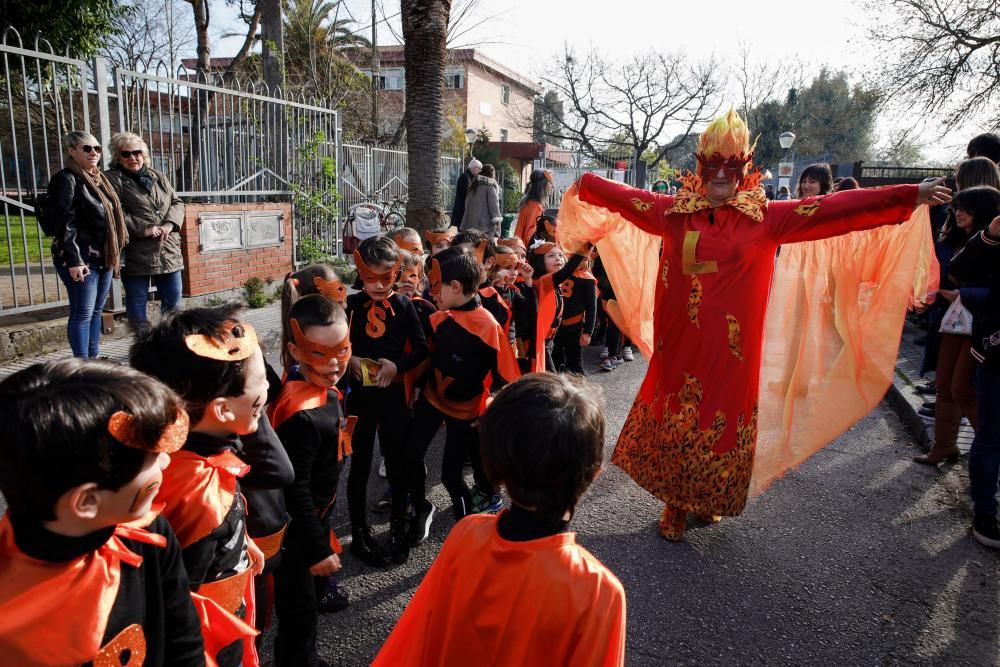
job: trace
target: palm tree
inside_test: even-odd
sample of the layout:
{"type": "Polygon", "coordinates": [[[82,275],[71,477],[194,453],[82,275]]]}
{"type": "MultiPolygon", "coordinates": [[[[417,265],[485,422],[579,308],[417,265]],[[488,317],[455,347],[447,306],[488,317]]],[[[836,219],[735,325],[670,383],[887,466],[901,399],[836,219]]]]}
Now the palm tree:
{"type": "Polygon", "coordinates": [[[352,30],[352,20],[340,17],[341,0],[285,0],[285,57],[287,77],[291,87],[300,91],[335,100],[342,97],[340,92],[346,80],[360,74],[343,55],[346,50],[371,47],[368,39],[352,30]]]}
{"type": "Polygon", "coordinates": [[[409,166],[409,197],[407,205],[407,224],[421,231],[435,226],[441,213],[441,201],[440,166],[444,116],[443,89],[447,51],[446,47],[451,0],[402,0],[401,7],[404,44],[406,88],[406,132],[409,166]]]}

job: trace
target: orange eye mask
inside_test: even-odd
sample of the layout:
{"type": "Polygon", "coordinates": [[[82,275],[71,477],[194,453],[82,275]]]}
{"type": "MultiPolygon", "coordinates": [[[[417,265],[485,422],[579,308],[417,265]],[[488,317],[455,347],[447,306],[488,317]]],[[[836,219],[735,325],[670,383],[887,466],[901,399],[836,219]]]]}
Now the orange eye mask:
{"type": "Polygon", "coordinates": [[[525,251],[527,250],[523,242],[520,238],[505,238],[497,240],[497,245],[508,247],[514,249],[520,249],[525,251]]]}
{"type": "Polygon", "coordinates": [[[496,255],[494,266],[500,269],[506,269],[511,270],[516,268],[519,262],[517,255],[512,253],[503,253],[496,255]]]}
{"type": "Polygon", "coordinates": [[[123,411],[115,411],[108,420],[107,430],[114,439],[122,444],[135,449],[142,449],[157,453],[173,453],[180,449],[185,442],[189,431],[190,421],[187,412],[182,409],[177,412],[176,420],[165,427],[157,441],[152,443],[141,440],[137,431],[135,417],[123,411]]]}
{"type": "Polygon", "coordinates": [[[428,273],[429,290],[432,295],[439,296],[441,291],[442,276],[440,264],[437,260],[432,258],[430,271],[428,273]]]}
{"type": "Polygon", "coordinates": [[[420,265],[414,265],[410,267],[403,269],[400,275],[400,282],[416,285],[419,283],[421,276],[420,265]]]}
{"type": "MultiPolygon", "coordinates": [[[[349,336],[345,336],[341,342],[332,346],[323,345],[307,338],[295,318],[289,319],[293,342],[307,359],[325,363],[332,359],[336,359],[341,370],[345,369],[351,357],[351,346],[349,336]]],[[[302,362],[307,366],[307,362],[302,362]]]]}
{"type": "Polygon", "coordinates": [[[400,236],[395,236],[393,240],[399,248],[418,255],[424,255],[424,249],[421,243],[417,240],[410,239],[410,240],[405,239],[400,236]]]}
{"type": "Polygon", "coordinates": [[[346,299],[347,295],[347,289],[339,278],[329,281],[320,276],[316,276],[312,282],[319,293],[329,298],[335,302],[342,304],[346,299]]]}
{"type": "Polygon", "coordinates": [[[224,326],[222,332],[216,336],[210,336],[202,334],[191,334],[185,337],[185,344],[188,349],[198,356],[219,361],[233,362],[248,359],[258,348],[258,339],[255,331],[251,325],[234,321],[229,321],[224,326]]]}
{"type": "Polygon", "coordinates": [[[440,231],[433,231],[429,230],[424,233],[425,239],[432,245],[436,245],[445,242],[449,242],[456,236],[457,230],[453,227],[451,227],[446,230],[440,231]]]}
{"type": "Polygon", "coordinates": [[[353,254],[358,272],[363,282],[374,282],[378,281],[385,285],[390,285],[395,282],[395,277],[401,263],[401,258],[397,257],[395,264],[388,271],[378,272],[374,270],[364,262],[359,251],[355,250],[353,254]]]}

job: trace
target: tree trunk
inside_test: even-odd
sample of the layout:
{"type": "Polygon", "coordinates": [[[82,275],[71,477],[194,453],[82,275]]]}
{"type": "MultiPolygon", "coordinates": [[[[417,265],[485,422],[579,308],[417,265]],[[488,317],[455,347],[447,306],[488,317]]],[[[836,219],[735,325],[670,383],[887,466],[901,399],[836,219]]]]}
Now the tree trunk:
{"type": "Polygon", "coordinates": [[[447,57],[446,43],[451,0],[402,0],[401,4],[404,45],[406,88],[406,117],[408,161],[408,182],[407,225],[421,232],[436,225],[442,213],[440,170],[444,115],[443,92],[445,68],[447,57]]]}
{"type": "Polygon", "coordinates": [[[271,91],[272,96],[276,94],[276,89],[280,87],[283,93],[285,92],[284,71],[281,61],[284,51],[283,26],[280,0],[258,0],[257,5],[261,18],[262,59],[264,80],[271,91]]]}

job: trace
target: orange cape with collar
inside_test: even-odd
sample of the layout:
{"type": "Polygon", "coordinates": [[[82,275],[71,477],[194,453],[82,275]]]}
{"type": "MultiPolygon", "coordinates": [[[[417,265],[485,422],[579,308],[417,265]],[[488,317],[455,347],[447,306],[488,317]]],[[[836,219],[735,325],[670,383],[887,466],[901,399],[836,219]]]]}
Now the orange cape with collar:
{"type": "Polygon", "coordinates": [[[531,371],[536,372],[545,372],[545,343],[552,329],[552,325],[556,317],[558,306],[552,274],[547,274],[534,280],[533,284],[536,290],[538,303],[536,320],[535,343],[535,357],[532,361],[531,371]]]}
{"type": "Polygon", "coordinates": [[[511,309],[504,298],[499,293],[492,285],[479,289],[479,293],[482,298],[494,298],[503,308],[507,314],[506,322],[503,326],[504,335],[509,341],[509,331],[512,321],[512,314],[511,309]]]}
{"type": "MultiPolygon", "coordinates": [[[[473,310],[455,310],[439,311],[431,315],[430,319],[433,330],[436,332],[441,323],[447,319],[451,319],[464,329],[477,337],[497,352],[497,368],[504,380],[509,383],[520,377],[520,371],[512,348],[507,342],[503,329],[486,309],[480,306],[473,310]]],[[[484,389],[479,407],[479,415],[486,409],[492,384],[492,374],[488,374],[484,381],[484,389]]],[[[425,394],[430,401],[432,392],[428,391],[425,394]]],[[[434,406],[449,414],[447,410],[442,410],[442,405],[434,406]]]]}
{"type": "Polygon", "coordinates": [[[135,568],[141,565],[142,557],[134,553],[122,541],[122,537],[164,548],[168,544],[165,536],[145,530],[159,514],[159,508],[155,508],[142,519],[118,526],[108,541],[97,549],[65,562],[48,562],[29,557],[17,547],[9,517],[0,520],[0,654],[4,664],[52,666],[77,665],[94,660],[100,654],[109,616],[120,586],[122,564],[135,568]]]}

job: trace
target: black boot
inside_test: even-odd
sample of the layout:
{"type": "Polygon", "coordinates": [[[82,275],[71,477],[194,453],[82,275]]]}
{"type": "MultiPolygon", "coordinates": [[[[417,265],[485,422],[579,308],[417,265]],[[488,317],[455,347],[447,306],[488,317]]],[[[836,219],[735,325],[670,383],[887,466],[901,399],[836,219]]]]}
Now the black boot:
{"type": "Polygon", "coordinates": [[[405,563],[408,559],[410,547],[407,537],[406,521],[405,520],[393,520],[390,530],[390,542],[387,549],[389,556],[393,563],[400,564],[405,563]]]}
{"type": "Polygon", "coordinates": [[[389,565],[390,561],[389,557],[375,538],[373,529],[369,526],[363,526],[359,528],[352,528],[352,543],[350,549],[351,554],[368,565],[375,567],[385,567],[389,565]]]}

